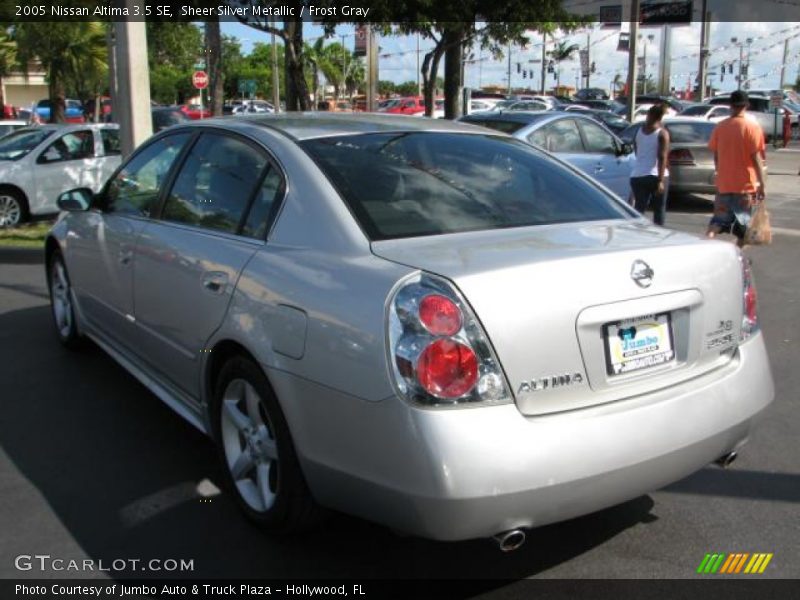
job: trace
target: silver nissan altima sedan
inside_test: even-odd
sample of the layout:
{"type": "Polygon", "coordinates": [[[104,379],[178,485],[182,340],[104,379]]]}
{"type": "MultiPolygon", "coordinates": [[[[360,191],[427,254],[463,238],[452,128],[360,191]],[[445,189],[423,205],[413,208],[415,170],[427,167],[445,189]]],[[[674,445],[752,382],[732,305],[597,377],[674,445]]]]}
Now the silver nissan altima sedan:
{"type": "Polygon", "coordinates": [[[756,292],[749,266],[732,244],[706,240],[656,227],[580,172],[543,151],[505,135],[466,124],[378,115],[325,114],[268,115],[205,121],[170,128],[147,141],[118,169],[98,195],[78,188],[58,198],[63,214],[46,241],[46,261],[56,333],[68,347],[89,337],[184,418],[216,441],[228,488],[247,515],[270,531],[285,532],[309,526],[328,508],[350,513],[405,532],[444,541],[495,536],[504,550],[521,545],[527,529],[609,507],[671,483],[716,460],[729,460],[747,439],[757,415],[774,399],[773,382],[756,311],[756,292]]]}

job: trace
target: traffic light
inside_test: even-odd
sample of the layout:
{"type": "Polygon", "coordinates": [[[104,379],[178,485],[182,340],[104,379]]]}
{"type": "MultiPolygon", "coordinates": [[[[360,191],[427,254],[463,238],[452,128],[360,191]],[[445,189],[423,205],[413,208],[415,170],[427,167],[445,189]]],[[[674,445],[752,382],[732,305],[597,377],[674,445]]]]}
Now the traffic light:
{"type": "Polygon", "coordinates": [[[591,64],[590,70],[593,75],[596,71],[596,66],[594,60],[591,64]]]}
{"type": "Polygon", "coordinates": [[[733,72],[733,62],[732,62],[728,64],[729,70],[729,74],[732,74],[733,72]]]}
{"type": "Polygon", "coordinates": [[[520,73],[521,69],[521,65],[520,63],[516,63],[516,65],[517,69],[516,69],[518,74],[520,73]]]}
{"type": "Polygon", "coordinates": [[[748,69],[749,65],[746,63],[742,65],[741,70],[742,77],[747,77],[748,75],[748,69]]]}
{"type": "Polygon", "coordinates": [[[522,71],[522,75],[523,79],[527,78],[527,71],[522,71]]]}
{"type": "Polygon", "coordinates": [[[529,72],[529,78],[533,79],[534,75],[534,71],[531,69],[529,72]]]}

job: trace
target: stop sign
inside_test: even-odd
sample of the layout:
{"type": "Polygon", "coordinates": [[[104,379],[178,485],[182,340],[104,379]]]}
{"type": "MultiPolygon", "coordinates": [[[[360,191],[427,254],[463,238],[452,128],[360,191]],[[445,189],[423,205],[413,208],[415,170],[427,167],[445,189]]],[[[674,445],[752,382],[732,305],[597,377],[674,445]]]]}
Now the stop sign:
{"type": "Polygon", "coordinates": [[[196,89],[203,89],[207,88],[208,84],[208,74],[204,71],[195,71],[192,77],[192,81],[193,85],[196,89]]]}

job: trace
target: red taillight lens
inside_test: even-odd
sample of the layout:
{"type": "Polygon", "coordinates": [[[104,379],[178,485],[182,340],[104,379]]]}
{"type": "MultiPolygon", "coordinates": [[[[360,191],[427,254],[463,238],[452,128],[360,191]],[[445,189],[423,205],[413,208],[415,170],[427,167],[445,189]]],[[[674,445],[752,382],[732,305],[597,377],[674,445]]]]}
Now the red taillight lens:
{"type": "Polygon", "coordinates": [[[695,164],[694,158],[690,150],[686,149],[675,149],[670,151],[668,160],[670,164],[681,165],[691,165],[695,164]]]}
{"type": "Polygon", "coordinates": [[[759,329],[757,310],[757,294],[749,259],[741,257],[743,273],[743,312],[742,325],[740,339],[743,341],[759,329]]]}
{"type": "Polygon", "coordinates": [[[452,399],[461,397],[470,392],[478,380],[478,361],[475,353],[469,346],[447,339],[439,339],[428,345],[419,356],[417,363],[417,379],[427,392],[436,397],[452,399]]]}
{"type": "Polygon", "coordinates": [[[420,302],[419,307],[419,313],[420,321],[427,330],[434,335],[440,335],[447,336],[454,335],[461,329],[462,323],[462,317],[461,312],[457,305],[450,299],[444,296],[437,294],[426,295],[420,302]]]}

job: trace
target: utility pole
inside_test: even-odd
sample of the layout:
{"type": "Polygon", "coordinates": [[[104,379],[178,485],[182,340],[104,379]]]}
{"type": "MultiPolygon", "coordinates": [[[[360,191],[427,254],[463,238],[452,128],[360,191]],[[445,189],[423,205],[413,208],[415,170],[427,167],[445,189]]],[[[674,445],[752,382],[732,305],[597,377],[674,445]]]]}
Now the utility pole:
{"type": "Polygon", "coordinates": [[[710,15],[707,11],[707,0],[702,0],[701,27],[701,41],[700,56],[698,72],[698,90],[696,98],[696,102],[702,102],[706,94],[706,86],[708,62],[708,58],[709,54],[708,45],[710,37],[710,15]]]}
{"type": "Polygon", "coordinates": [[[507,92],[510,96],[512,92],[512,62],[511,53],[512,47],[509,42],[508,49],[507,71],[508,77],[508,85],[507,92]]]}
{"type": "Polygon", "coordinates": [[[368,62],[367,85],[367,112],[375,112],[377,108],[375,98],[377,90],[378,72],[378,46],[375,33],[371,25],[367,25],[367,42],[368,62]]]}
{"type": "MultiPolygon", "coordinates": [[[[272,57],[272,80],[273,102],[275,113],[280,112],[280,96],[279,85],[278,64],[278,60],[276,40],[276,36],[274,32],[271,35],[272,57]]],[[[276,27],[276,22],[273,18],[271,26],[276,27]]]]}
{"type": "Polygon", "coordinates": [[[630,25],[629,48],[628,80],[627,84],[628,90],[628,96],[627,117],[629,122],[633,122],[636,105],[637,60],[637,43],[639,27],[640,4],[640,0],[632,0],[631,5],[630,25]]]}
{"type": "MultiPolygon", "coordinates": [[[[116,89],[117,95],[111,99],[116,118],[120,126],[120,137],[122,157],[130,155],[137,146],[152,135],[152,121],[150,107],[150,86],[145,22],[129,20],[113,23],[115,42],[114,47],[117,85],[116,89]]],[[[136,0],[122,0],[115,5],[127,8],[132,15],[135,11],[136,0]]]]}
{"type": "Polygon", "coordinates": [[[590,87],[591,60],[591,30],[587,34],[587,59],[586,82],[586,88],[589,89],[590,87]]]}
{"type": "Polygon", "coordinates": [[[671,62],[670,58],[671,52],[671,38],[672,28],[667,24],[662,25],[660,57],[659,86],[661,95],[669,95],[671,90],[671,62]]]}
{"type": "Polygon", "coordinates": [[[422,97],[422,91],[420,63],[420,35],[417,31],[416,38],[416,65],[417,87],[417,95],[422,97]]]}
{"type": "Polygon", "coordinates": [[[789,38],[787,38],[784,43],[784,47],[782,63],[781,68],[780,89],[783,89],[785,84],[785,74],[787,66],[789,45],[789,38]]]}
{"type": "Polygon", "coordinates": [[[543,31],[542,56],[541,81],[541,95],[545,95],[545,84],[547,64],[546,55],[546,50],[547,40],[546,42],[547,33],[543,31]]]}

